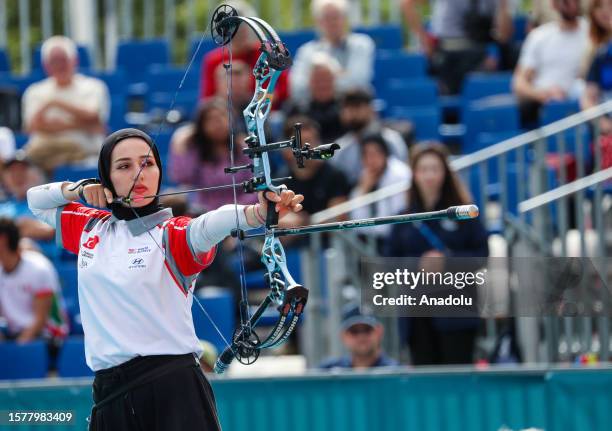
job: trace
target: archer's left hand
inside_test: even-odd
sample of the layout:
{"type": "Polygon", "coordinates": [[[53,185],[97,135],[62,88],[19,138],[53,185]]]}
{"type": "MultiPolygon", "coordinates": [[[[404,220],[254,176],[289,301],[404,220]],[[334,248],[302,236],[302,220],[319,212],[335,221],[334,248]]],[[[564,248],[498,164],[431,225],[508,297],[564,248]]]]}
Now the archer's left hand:
{"type": "Polygon", "coordinates": [[[291,212],[296,213],[303,209],[301,203],[304,199],[304,196],[287,189],[283,189],[280,195],[275,194],[274,192],[268,191],[265,192],[266,199],[263,192],[258,193],[259,206],[258,210],[261,217],[265,220],[267,209],[269,204],[268,200],[275,203],[275,209],[278,214],[280,220],[286,214],[291,212]]]}

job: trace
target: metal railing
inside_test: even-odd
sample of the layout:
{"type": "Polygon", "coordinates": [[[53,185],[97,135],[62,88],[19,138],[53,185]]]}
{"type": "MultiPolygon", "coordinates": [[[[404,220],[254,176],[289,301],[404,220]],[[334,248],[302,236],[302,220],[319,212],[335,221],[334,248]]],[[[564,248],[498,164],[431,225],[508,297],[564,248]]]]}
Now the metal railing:
{"type": "MultiPolygon", "coordinates": [[[[505,256],[596,256],[605,281],[609,286],[610,274],[605,259],[609,254],[606,245],[612,243],[605,226],[611,223],[612,199],[604,197],[604,182],[612,176],[612,169],[601,170],[601,151],[599,146],[594,146],[591,175],[585,175],[588,127],[591,127],[592,142],[598,142],[599,134],[596,119],[612,112],[612,102],[608,102],[537,129],[506,140],[471,154],[452,160],[451,167],[461,175],[476,193],[475,200],[480,207],[483,220],[488,228],[505,239],[505,256]],[[566,158],[569,154],[575,163],[575,180],[570,182],[566,158]],[[547,163],[551,153],[560,161],[554,170],[547,163]],[[569,213],[568,202],[572,196],[573,214],[569,213]],[[576,251],[571,250],[572,241],[577,244],[576,251]],[[574,220],[575,226],[570,226],[570,214],[574,220]],[[586,191],[593,191],[587,200],[586,191]],[[584,217],[587,210],[592,217],[584,217]]],[[[310,309],[312,320],[327,331],[315,332],[318,340],[329,338],[327,342],[306,353],[309,363],[314,364],[326,355],[338,353],[339,316],[330,309],[343,304],[347,284],[361,288],[358,277],[360,256],[371,256],[376,254],[353,230],[332,235],[332,252],[323,251],[320,240],[312,240],[306,258],[310,269],[325,275],[327,279],[311,280],[311,300],[319,306],[310,309]],[[337,256],[342,256],[344,265],[338,265],[337,256]]],[[[520,317],[516,319],[526,362],[545,362],[568,361],[580,353],[597,352],[602,360],[609,360],[609,321],[606,317],[594,318],[536,318],[520,317]],[[545,326],[544,338],[538,334],[541,322],[545,326]]],[[[407,193],[409,186],[392,185],[313,215],[311,221],[318,223],[346,215],[353,210],[397,193],[407,193]]],[[[487,319],[485,345],[492,346],[497,335],[494,319],[487,319]]],[[[385,346],[391,354],[398,355],[400,342],[394,338],[394,321],[385,346]]],[[[509,292],[512,277],[507,278],[509,292]]],[[[306,325],[306,332],[315,329],[306,325]]]]}

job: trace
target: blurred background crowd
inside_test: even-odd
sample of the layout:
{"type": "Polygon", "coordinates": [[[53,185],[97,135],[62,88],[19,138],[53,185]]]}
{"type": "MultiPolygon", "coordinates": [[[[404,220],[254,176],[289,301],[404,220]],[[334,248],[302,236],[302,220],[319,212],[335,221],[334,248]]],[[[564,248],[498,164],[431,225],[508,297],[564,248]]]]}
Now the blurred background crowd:
{"type": "MultiPolygon", "coordinates": [[[[330,161],[310,161],[300,170],[289,152],[273,156],[274,177],[291,177],[286,186],[305,196],[304,211],[283,222],[293,226],[310,224],[318,213],[397,184],[408,190],[380,198],[334,217],[336,221],[434,210],[478,201],[485,189],[459,176],[451,162],[501,141],[608,101],[612,93],[612,0],[403,0],[397,4],[402,24],[363,26],[361,10],[352,0],[313,0],[308,10],[313,27],[280,33],[293,55],[293,66],[279,77],[267,131],[270,141],[290,138],[297,122],[302,124],[302,140],[313,145],[335,142],[342,148],[330,161]]],[[[242,25],[231,45],[233,65],[227,69],[228,51],[214,46],[209,38],[193,40],[185,62],[175,64],[168,37],[118,40],[112,63],[100,68],[100,53],[66,36],[50,36],[32,46],[32,59],[20,59],[24,75],[11,68],[11,49],[0,49],[0,311],[3,339],[21,344],[41,340],[52,359],[51,367],[71,375],[81,341],[75,258],[55,247],[53,230],[33,217],[25,199],[27,189],[41,183],[95,177],[98,152],[105,133],[130,125],[148,130],[158,145],[164,159],[163,192],[231,183],[224,171],[230,160],[230,135],[238,145],[246,136],[241,113],[253,97],[254,81],[251,70],[259,55],[259,43],[248,28],[242,25]]],[[[354,294],[341,304],[339,333],[329,335],[347,354],[322,362],[322,368],[519,362],[523,360],[511,318],[500,324],[495,342],[485,350],[477,345],[484,323],[479,319],[414,318],[401,320],[398,337],[402,353],[394,358],[383,351],[385,331],[380,320],[355,308],[354,294]]],[[[490,234],[501,231],[482,219],[463,223],[441,222],[378,227],[358,233],[381,256],[440,258],[456,256],[487,257],[494,252],[490,234]]],[[[236,319],[234,306],[241,293],[235,240],[225,240],[213,265],[199,276],[196,287],[230,335],[236,319]]],[[[593,124],[601,138],[588,141],[584,158],[549,150],[545,160],[553,176],[563,172],[565,181],[612,166],[612,121],[604,115],[593,124]]],[[[178,215],[196,216],[234,201],[234,191],[226,189],[175,196],[164,201],[178,215]]],[[[248,244],[245,256],[253,301],[262,295],[258,244],[248,244]]],[[[285,241],[291,260],[312,245],[308,236],[285,241]]],[[[251,4],[232,2],[245,17],[259,15],[251,4]]],[[[302,331],[286,351],[303,354],[302,331]]],[[[208,322],[196,322],[199,337],[206,339],[212,330],[208,322]]],[[[208,339],[208,366],[222,343],[208,339]]],[[[237,191],[238,203],[255,203],[256,196],[237,191]]],[[[249,163],[236,144],[235,165],[249,163]]],[[[578,225],[576,211],[568,211],[570,227],[578,225]]],[[[584,356],[567,354],[565,360],[584,360],[584,356]]],[[[249,178],[248,172],[239,173],[236,182],[249,178]]]]}

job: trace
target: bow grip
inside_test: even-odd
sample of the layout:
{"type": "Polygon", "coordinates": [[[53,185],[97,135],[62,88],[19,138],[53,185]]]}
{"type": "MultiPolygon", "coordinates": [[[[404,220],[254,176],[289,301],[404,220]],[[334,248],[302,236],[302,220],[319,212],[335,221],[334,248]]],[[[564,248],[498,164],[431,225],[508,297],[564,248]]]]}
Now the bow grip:
{"type": "Polygon", "coordinates": [[[266,197],[265,192],[264,193],[264,197],[267,201],[268,205],[267,206],[266,223],[266,227],[275,226],[278,224],[278,214],[275,210],[275,207],[276,203],[270,200],[266,197]]]}

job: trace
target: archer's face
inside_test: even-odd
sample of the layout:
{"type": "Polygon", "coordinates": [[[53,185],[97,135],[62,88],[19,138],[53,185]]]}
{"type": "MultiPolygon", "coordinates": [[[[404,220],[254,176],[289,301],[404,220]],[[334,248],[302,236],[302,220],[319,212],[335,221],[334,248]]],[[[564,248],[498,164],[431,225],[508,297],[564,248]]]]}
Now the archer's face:
{"type": "Polygon", "coordinates": [[[123,197],[128,197],[137,199],[131,203],[133,207],[142,207],[152,202],[155,198],[139,199],[145,196],[150,196],[158,193],[158,184],[160,176],[160,168],[156,163],[154,156],[147,143],[141,139],[136,137],[132,137],[123,140],[116,145],[111,154],[111,160],[110,177],[113,185],[118,196],[123,197]],[[127,196],[132,186],[137,175],[138,175],[134,188],[130,196],[127,196]],[[142,171],[138,174],[143,164],[142,171]]]}

